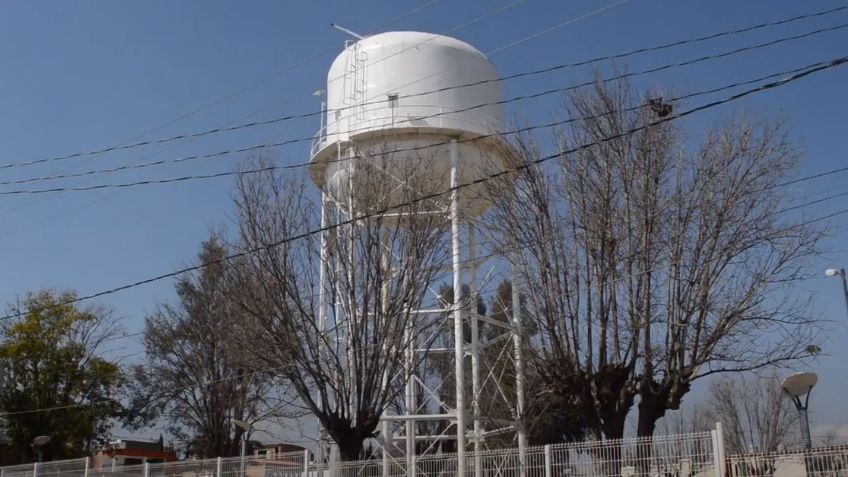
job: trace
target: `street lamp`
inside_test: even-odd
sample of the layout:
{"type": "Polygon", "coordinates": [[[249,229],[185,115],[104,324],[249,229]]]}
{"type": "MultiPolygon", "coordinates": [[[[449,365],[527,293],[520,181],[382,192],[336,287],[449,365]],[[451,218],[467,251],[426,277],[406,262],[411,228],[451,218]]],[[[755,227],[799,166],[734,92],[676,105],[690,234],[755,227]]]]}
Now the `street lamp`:
{"type": "Polygon", "coordinates": [[[784,393],[789,396],[799,413],[802,436],[803,436],[806,449],[810,449],[812,446],[808,416],[808,404],[811,391],[817,382],[817,377],[816,373],[810,372],[801,372],[792,375],[784,379],[781,385],[784,393]],[[805,396],[803,403],[801,398],[805,396]]]}
{"type": "Polygon", "coordinates": [[[43,460],[43,446],[47,444],[51,441],[51,436],[45,435],[41,435],[34,438],[31,445],[35,448],[37,457],[37,462],[41,463],[43,460]]]}
{"type": "Polygon", "coordinates": [[[841,279],[846,309],[846,313],[848,313],[848,281],[846,281],[846,273],[844,267],[839,269],[829,269],[825,270],[825,275],[829,277],[839,276],[841,279]]]}
{"type": "Polygon", "coordinates": [[[246,447],[248,436],[252,428],[252,424],[241,420],[234,419],[232,422],[234,426],[242,431],[242,435],[240,453],[240,476],[243,477],[245,476],[245,465],[246,447]]]}

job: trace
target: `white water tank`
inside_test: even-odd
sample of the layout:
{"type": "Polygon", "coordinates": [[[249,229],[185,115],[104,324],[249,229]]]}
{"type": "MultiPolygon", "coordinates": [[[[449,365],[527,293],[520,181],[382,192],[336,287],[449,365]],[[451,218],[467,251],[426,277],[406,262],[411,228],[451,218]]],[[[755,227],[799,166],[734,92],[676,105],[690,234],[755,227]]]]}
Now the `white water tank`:
{"type": "MultiPolygon", "coordinates": [[[[388,32],[348,43],[329,69],[326,94],[326,124],[317,135],[313,144],[310,173],[315,183],[342,203],[347,203],[351,189],[355,208],[362,213],[409,202],[417,197],[446,191],[450,186],[450,141],[458,141],[458,179],[460,184],[482,178],[512,165],[512,155],[497,135],[503,130],[503,116],[501,87],[495,68],[483,54],[464,42],[445,36],[416,32],[388,32]]],[[[460,189],[461,212],[466,218],[479,214],[488,207],[491,197],[490,189],[481,185],[460,189]]],[[[442,210],[450,197],[446,194],[428,202],[427,207],[442,210]]]]}

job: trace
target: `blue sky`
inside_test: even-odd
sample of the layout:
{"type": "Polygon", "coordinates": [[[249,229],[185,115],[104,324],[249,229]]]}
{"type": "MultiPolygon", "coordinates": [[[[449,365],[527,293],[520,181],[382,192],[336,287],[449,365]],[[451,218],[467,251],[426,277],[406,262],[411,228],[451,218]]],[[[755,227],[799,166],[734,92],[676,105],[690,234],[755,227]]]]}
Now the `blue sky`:
{"type": "MultiPolygon", "coordinates": [[[[66,2],[6,1],[0,19],[0,165],[118,144],[141,137],[152,138],[317,109],[318,105],[310,93],[325,86],[326,70],[346,36],[328,26],[332,21],[363,33],[428,2],[416,0],[340,2],[108,1],[66,2]],[[273,74],[327,49],[335,50],[268,80],[273,74]]],[[[156,275],[191,263],[210,228],[230,223],[231,181],[227,178],[127,189],[29,196],[0,196],[0,300],[7,301],[29,290],[47,287],[74,288],[85,294],[156,275]]],[[[839,6],[838,2],[750,1],[693,2],[630,0],[599,15],[571,24],[490,56],[502,75],[553,64],[580,60],[839,6]]],[[[740,113],[788,116],[794,138],[806,152],[799,176],[844,166],[847,66],[692,118],[685,123],[695,141],[710,122],[740,113]]],[[[741,55],[639,78],[635,86],[673,88],[681,93],[713,87],[848,54],[848,29],[741,55]]],[[[211,137],[34,167],[4,170],[3,180],[121,165],[308,136],[318,128],[317,117],[211,137]]],[[[817,292],[811,313],[832,321],[824,356],[810,366],[820,373],[820,384],[813,397],[813,425],[848,425],[848,380],[844,380],[848,359],[848,325],[837,280],[822,277],[801,285],[817,292]]],[[[486,53],[613,2],[528,0],[501,13],[450,33],[486,53]]],[[[634,71],[848,21],[848,11],[830,16],[687,47],[638,56],[619,64],[634,71]]],[[[513,1],[440,1],[381,29],[443,32],[513,1]]],[[[226,157],[42,185],[85,185],[171,177],[231,170],[239,157],[226,157]]],[[[138,331],[155,302],[172,297],[172,282],[164,281],[106,297],[99,301],[114,307],[129,332],[138,331]]],[[[503,84],[506,97],[585,80],[592,74],[590,66],[503,84]]],[[[832,220],[827,255],[813,269],[848,265],[848,214],[832,220]]],[[[511,104],[507,113],[532,122],[548,120],[562,100],[552,96],[511,104]]],[[[801,184],[794,190],[803,200],[848,190],[848,173],[801,184]]],[[[308,158],[308,144],[297,144],[275,151],[280,163],[302,162],[308,158]]],[[[810,219],[845,208],[846,201],[837,199],[806,208],[799,212],[810,219]]],[[[140,350],[136,340],[117,343],[115,353],[130,354],[140,350]]]]}

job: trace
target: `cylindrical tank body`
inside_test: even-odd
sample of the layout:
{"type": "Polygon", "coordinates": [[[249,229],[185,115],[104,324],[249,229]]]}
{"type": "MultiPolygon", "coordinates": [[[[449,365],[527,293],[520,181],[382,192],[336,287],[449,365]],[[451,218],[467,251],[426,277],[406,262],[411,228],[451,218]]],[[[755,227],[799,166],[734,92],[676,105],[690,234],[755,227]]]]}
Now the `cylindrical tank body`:
{"type": "MultiPolygon", "coordinates": [[[[507,150],[496,135],[502,131],[503,119],[501,87],[494,67],[484,55],[466,43],[445,36],[415,32],[389,32],[368,37],[348,45],[332,64],[328,76],[326,95],[326,126],[316,137],[310,171],[314,181],[341,202],[346,201],[351,190],[358,208],[364,211],[408,202],[418,196],[437,193],[449,187],[450,160],[449,143],[455,139],[459,144],[458,176],[460,183],[466,183],[503,169],[509,162],[507,150]],[[380,188],[391,195],[388,201],[380,199],[378,207],[360,191],[371,193],[380,188]],[[387,181],[377,186],[374,181],[387,181]]],[[[460,196],[465,216],[478,214],[489,206],[481,187],[462,189],[460,196]]]]}

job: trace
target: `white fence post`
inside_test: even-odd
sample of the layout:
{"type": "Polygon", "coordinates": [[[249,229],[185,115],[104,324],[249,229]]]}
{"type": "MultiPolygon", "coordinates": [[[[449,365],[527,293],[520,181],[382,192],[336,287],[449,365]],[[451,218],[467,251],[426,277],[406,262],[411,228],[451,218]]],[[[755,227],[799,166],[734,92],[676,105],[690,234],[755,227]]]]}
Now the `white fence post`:
{"type": "Polygon", "coordinates": [[[222,458],[218,457],[216,461],[216,477],[222,477],[222,458]]]}
{"type": "Polygon", "coordinates": [[[552,477],[553,474],[552,469],[552,464],[551,445],[544,445],[544,459],[545,473],[545,477],[552,477]]]}
{"type": "Polygon", "coordinates": [[[722,477],[720,467],[721,469],[720,456],[718,445],[718,439],[716,430],[710,430],[711,437],[712,451],[713,455],[714,475],[716,477],[722,477]]]}
{"type": "Polygon", "coordinates": [[[90,457],[86,457],[85,459],[84,466],[84,470],[83,477],[88,477],[90,465],[90,457]]]}
{"type": "Polygon", "coordinates": [[[309,475],[310,451],[307,449],[304,450],[303,467],[304,477],[308,477],[309,475]]]}
{"type": "Polygon", "coordinates": [[[143,473],[144,477],[149,477],[149,462],[145,461],[143,467],[143,473]]]}
{"type": "Polygon", "coordinates": [[[721,422],[716,422],[716,441],[719,459],[719,470],[718,477],[725,477],[726,471],[726,464],[725,445],[723,431],[723,426],[721,422]]]}
{"type": "Polygon", "coordinates": [[[38,473],[38,462],[34,462],[36,463],[33,463],[33,477],[37,477],[38,473]]]}

